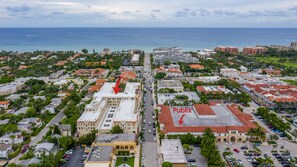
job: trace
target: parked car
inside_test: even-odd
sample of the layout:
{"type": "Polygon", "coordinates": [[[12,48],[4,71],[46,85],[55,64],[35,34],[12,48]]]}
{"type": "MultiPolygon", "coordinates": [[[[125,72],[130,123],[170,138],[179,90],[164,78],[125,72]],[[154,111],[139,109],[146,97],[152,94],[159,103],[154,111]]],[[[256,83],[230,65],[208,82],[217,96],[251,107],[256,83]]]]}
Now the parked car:
{"type": "Polygon", "coordinates": [[[196,162],[196,160],[194,159],[188,159],[188,162],[196,162]]]}
{"type": "Polygon", "coordinates": [[[234,151],[234,152],[239,153],[240,151],[239,150],[235,148],[234,151]]]}
{"type": "Polygon", "coordinates": [[[21,149],[21,153],[24,153],[28,150],[29,146],[30,145],[24,145],[22,151],[21,149]]]}

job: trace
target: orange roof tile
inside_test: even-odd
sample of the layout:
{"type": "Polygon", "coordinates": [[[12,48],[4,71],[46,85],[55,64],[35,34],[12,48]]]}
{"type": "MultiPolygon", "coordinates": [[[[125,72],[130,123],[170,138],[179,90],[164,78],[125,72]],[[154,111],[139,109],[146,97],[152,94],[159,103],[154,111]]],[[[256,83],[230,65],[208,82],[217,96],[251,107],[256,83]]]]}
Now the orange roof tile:
{"type": "Polygon", "coordinates": [[[0,101],[0,105],[5,105],[9,104],[9,101],[0,101]]]}
{"type": "Polygon", "coordinates": [[[189,67],[195,69],[204,69],[205,67],[199,64],[189,64],[189,67]]]}

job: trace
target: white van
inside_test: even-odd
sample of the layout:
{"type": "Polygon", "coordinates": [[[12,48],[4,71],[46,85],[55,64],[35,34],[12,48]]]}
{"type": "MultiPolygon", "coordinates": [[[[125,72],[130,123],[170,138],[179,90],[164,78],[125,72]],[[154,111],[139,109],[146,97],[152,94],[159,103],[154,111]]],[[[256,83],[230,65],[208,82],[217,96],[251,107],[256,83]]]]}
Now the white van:
{"type": "Polygon", "coordinates": [[[156,137],[153,138],[154,142],[156,142],[156,137]]]}
{"type": "Polygon", "coordinates": [[[148,130],[149,134],[151,134],[151,130],[148,130]]]}

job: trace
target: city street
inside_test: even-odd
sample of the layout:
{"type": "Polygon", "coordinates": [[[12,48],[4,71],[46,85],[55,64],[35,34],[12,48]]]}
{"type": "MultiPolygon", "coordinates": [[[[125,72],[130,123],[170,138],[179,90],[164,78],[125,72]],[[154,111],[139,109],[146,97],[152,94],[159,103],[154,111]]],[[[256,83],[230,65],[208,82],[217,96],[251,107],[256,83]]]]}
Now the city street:
{"type": "Polygon", "coordinates": [[[144,72],[145,70],[144,77],[145,78],[144,87],[146,88],[146,92],[144,96],[145,101],[144,104],[144,110],[145,114],[144,118],[146,123],[142,125],[146,128],[143,131],[143,135],[145,139],[145,147],[142,147],[142,155],[140,156],[144,155],[144,159],[142,159],[142,164],[146,167],[159,167],[158,152],[157,142],[154,142],[154,138],[157,135],[153,135],[153,131],[154,131],[153,127],[154,119],[152,118],[152,114],[154,111],[154,105],[152,105],[153,99],[151,90],[153,89],[152,86],[152,76],[151,71],[150,58],[149,54],[145,54],[144,65],[144,72]],[[149,124],[150,121],[150,126],[149,124]],[[149,132],[150,129],[150,134],[149,132]]]}

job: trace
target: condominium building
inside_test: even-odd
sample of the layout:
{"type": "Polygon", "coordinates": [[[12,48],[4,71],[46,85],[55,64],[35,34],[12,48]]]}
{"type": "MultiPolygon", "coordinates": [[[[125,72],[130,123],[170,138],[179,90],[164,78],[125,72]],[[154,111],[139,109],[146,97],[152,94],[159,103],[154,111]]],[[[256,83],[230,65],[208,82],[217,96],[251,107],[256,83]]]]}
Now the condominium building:
{"type": "Polygon", "coordinates": [[[101,133],[106,133],[110,131],[112,127],[118,125],[123,129],[125,133],[138,133],[138,117],[140,110],[141,95],[140,86],[141,84],[137,82],[126,83],[125,91],[115,94],[113,88],[116,84],[113,82],[106,82],[100,90],[99,92],[95,93],[92,102],[86,106],[84,112],[77,121],[77,135],[80,136],[90,133],[93,130],[97,130],[101,133]]]}
{"type": "Polygon", "coordinates": [[[138,65],[139,64],[139,60],[140,56],[139,54],[134,54],[131,60],[131,64],[134,65],[138,65]]]}
{"type": "Polygon", "coordinates": [[[155,69],[155,72],[158,73],[166,73],[166,77],[170,78],[183,77],[183,73],[180,69],[179,65],[175,64],[172,64],[168,65],[163,65],[158,68],[155,69]]]}
{"type": "Polygon", "coordinates": [[[229,46],[219,46],[215,48],[215,49],[216,52],[220,51],[226,53],[234,54],[238,54],[239,50],[238,48],[229,46]]]}
{"type": "Polygon", "coordinates": [[[210,49],[203,49],[202,51],[198,51],[197,53],[197,57],[201,59],[211,59],[214,54],[215,56],[216,52],[214,50],[210,49]]]}
{"type": "Polygon", "coordinates": [[[179,62],[190,63],[199,63],[199,59],[195,57],[192,57],[192,55],[188,53],[183,53],[181,49],[176,47],[169,48],[163,47],[165,48],[156,48],[153,50],[154,58],[154,64],[158,64],[163,65],[165,61],[166,62],[177,63],[179,62]]]}
{"type": "Polygon", "coordinates": [[[247,55],[257,55],[265,53],[267,50],[268,49],[264,47],[260,47],[256,46],[257,47],[246,47],[243,49],[243,53],[247,55]]]}
{"type": "Polygon", "coordinates": [[[291,42],[291,48],[295,50],[297,50],[297,42],[291,42]]]}

